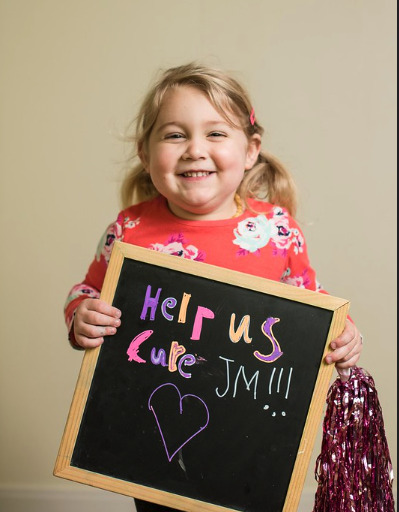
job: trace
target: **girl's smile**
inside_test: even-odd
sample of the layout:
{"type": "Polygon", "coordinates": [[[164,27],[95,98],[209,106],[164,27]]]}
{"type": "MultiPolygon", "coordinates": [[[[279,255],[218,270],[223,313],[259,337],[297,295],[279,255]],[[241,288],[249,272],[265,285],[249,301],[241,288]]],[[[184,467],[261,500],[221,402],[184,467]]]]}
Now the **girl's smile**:
{"type": "Polygon", "coordinates": [[[243,178],[245,171],[251,169],[256,161],[260,150],[260,137],[256,134],[249,140],[239,125],[239,121],[231,113],[230,117],[235,126],[229,123],[215,108],[204,93],[192,86],[178,86],[166,93],[147,145],[141,149],[140,154],[144,166],[158,192],[167,198],[169,207],[174,214],[182,218],[196,220],[212,220],[230,218],[236,211],[234,196],[243,178]]]}
{"type": "Polygon", "coordinates": [[[182,172],[182,176],[186,178],[195,178],[207,176],[212,173],[208,172],[210,171],[187,171],[183,173],[182,172]]]}

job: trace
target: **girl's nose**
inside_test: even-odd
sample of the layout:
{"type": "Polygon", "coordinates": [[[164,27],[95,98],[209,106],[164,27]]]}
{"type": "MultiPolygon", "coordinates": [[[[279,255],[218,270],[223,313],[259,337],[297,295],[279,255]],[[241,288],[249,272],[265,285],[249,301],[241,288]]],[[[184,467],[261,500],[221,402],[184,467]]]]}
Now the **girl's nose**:
{"type": "Polygon", "coordinates": [[[206,150],[203,141],[196,138],[187,141],[187,144],[183,156],[184,161],[190,159],[195,160],[205,158],[206,154],[206,150]]]}

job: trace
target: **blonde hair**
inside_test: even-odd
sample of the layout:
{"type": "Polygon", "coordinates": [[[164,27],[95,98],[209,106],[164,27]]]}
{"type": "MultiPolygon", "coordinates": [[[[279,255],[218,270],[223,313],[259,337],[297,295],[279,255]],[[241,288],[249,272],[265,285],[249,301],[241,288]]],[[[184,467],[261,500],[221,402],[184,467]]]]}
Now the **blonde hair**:
{"type": "MultiPolygon", "coordinates": [[[[134,143],[135,150],[132,159],[136,157],[139,151],[147,145],[152,130],[157,118],[165,93],[173,87],[184,86],[194,87],[203,92],[214,107],[230,124],[235,125],[229,114],[238,119],[241,128],[249,139],[255,134],[262,136],[264,130],[257,120],[252,124],[250,119],[252,108],[252,104],[246,91],[238,81],[224,72],[193,63],[166,70],[145,97],[134,123],[134,135],[126,137],[128,141],[134,143]]],[[[297,202],[295,185],[290,174],[280,161],[267,152],[262,150],[259,155],[257,161],[251,170],[247,171],[237,191],[248,209],[247,199],[251,197],[270,202],[286,208],[291,215],[295,215],[297,202]]],[[[149,175],[141,163],[130,166],[122,184],[121,191],[122,206],[126,208],[134,202],[145,200],[158,195],[149,175]]]]}

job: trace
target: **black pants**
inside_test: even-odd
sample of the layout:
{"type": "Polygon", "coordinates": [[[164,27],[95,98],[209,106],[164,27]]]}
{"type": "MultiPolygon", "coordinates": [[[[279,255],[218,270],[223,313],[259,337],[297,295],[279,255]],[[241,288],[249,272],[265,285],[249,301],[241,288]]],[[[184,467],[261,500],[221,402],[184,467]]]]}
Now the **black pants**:
{"type": "Polygon", "coordinates": [[[135,503],[137,512],[180,512],[175,509],[170,508],[165,506],[152,503],[137,499],[134,499],[135,503]]]}

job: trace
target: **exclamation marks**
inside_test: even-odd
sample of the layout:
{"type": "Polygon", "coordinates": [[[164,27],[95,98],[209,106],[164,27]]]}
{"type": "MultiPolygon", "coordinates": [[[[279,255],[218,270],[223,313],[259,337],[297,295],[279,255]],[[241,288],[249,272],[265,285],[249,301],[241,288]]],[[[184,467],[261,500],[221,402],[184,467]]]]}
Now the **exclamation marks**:
{"type": "MultiPolygon", "coordinates": [[[[269,396],[275,393],[280,394],[284,394],[284,399],[288,399],[291,383],[293,369],[291,366],[288,371],[286,377],[284,374],[284,368],[280,368],[279,373],[274,367],[270,376],[268,388],[269,396]]],[[[271,411],[272,418],[277,416],[277,411],[271,411]]],[[[265,410],[271,409],[267,403],[263,408],[265,410]]],[[[286,411],[281,411],[281,416],[286,417],[286,411]]]]}

